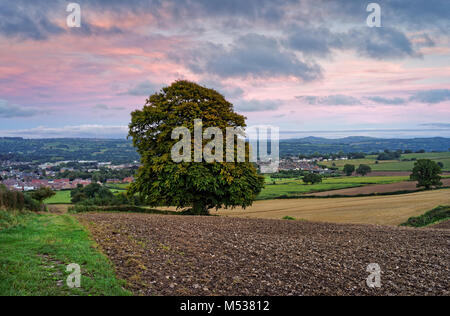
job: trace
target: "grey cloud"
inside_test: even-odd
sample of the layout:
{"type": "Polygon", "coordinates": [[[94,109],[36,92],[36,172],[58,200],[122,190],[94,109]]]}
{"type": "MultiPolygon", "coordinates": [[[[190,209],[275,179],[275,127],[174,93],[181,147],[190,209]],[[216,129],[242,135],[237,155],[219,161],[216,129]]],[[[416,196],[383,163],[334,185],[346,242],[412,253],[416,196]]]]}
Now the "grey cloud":
{"type": "Polygon", "coordinates": [[[272,111],[278,109],[281,105],[281,101],[271,100],[265,100],[261,101],[259,100],[241,100],[235,102],[235,107],[237,111],[248,112],[253,112],[272,111]]]}
{"type": "Polygon", "coordinates": [[[149,81],[145,81],[136,85],[135,87],[131,88],[125,92],[120,93],[117,95],[122,95],[141,96],[149,96],[161,89],[162,85],[160,85],[153,83],[149,81]]]}
{"type": "Polygon", "coordinates": [[[124,107],[113,107],[103,104],[98,104],[94,106],[94,109],[100,110],[115,111],[119,111],[127,109],[124,107]]]}
{"type": "Polygon", "coordinates": [[[322,97],[314,96],[300,96],[296,97],[297,99],[302,101],[310,105],[331,105],[329,106],[338,105],[359,105],[361,104],[360,100],[356,98],[351,96],[341,95],[331,95],[329,96],[322,97]]]}
{"type": "Polygon", "coordinates": [[[306,55],[324,57],[330,55],[333,48],[343,48],[343,43],[339,35],[333,33],[326,28],[322,27],[317,28],[305,27],[293,27],[285,43],[285,45],[306,55]]]}
{"type": "Polygon", "coordinates": [[[293,76],[305,81],[312,81],[321,77],[322,71],[318,64],[304,62],[297,59],[295,55],[289,52],[283,51],[277,41],[272,38],[256,34],[248,34],[239,38],[229,47],[224,47],[221,45],[215,45],[210,43],[207,47],[199,48],[197,52],[190,52],[191,60],[189,64],[192,71],[199,73],[211,73],[223,77],[254,77],[277,76],[293,76]]]}
{"type": "Polygon", "coordinates": [[[394,59],[408,57],[420,57],[419,53],[415,51],[411,42],[404,33],[394,28],[385,27],[381,28],[373,28],[364,27],[356,29],[355,27],[343,36],[344,48],[351,48],[356,50],[360,55],[376,59],[394,59]]]}
{"type": "Polygon", "coordinates": [[[411,96],[410,100],[413,101],[424,103],[428,103],[435,104],[443,102],[448,101],[450,100],[450,90],[444,89],[439,89],[437,90],[421,91],[417,92],[412,96],[411,96]]]}
{"type": "MultiPolygon", "coordinates": [[[[154,20],[160,25],[170,26],[181,25],[186,21],[198,23],[194,20],[209,20],[214,21],[215,25],[224,25],[241,29],[243,23],[250,25],[266,23],[280,27],[286,24],[302,21],[311,24],[327,24],[328,28],[333,24],[345,23],[350,24],[364,24],[368,14],[366,8],[369,2],[365,0],[341,0],[337,1],[321,0],[312,1],[300,0],[189,0],[79,0],[82,10],[94,10],[111,14],[124,15],[145,13],[153,15],[154,20]]],[[[49,16],[66,15],[65,8],[69,2],[62,0],[16,0],[6,1],[0,5],[0,32],[7,35],[19,35],[31,38],[40,39],[62,31],[56,24],[50,22],[49,16]],[[40,22],[35,17],[40,17],[44,20],[40,22]]],[[[382,10],[383,27],[399,27],[412,32],[425,29],[437,30],[448,34],[450,27],[450,21],[448,17],[450,10],[450,2],[446,0],[410,0],[407,5],[403,0],[379,0],[382,10]]],[[[108,30],[114,32],[119,30],[108,30]]]]}
{"type": "MultiPolygon", "coordinates": [[[[415,92],[411,97],[407,98],[393,97],[395,98],[388,98],[379,96],[367,97],[365,98],[376,103],[388,105],[403,105],[408,103],[408,101],[413,101],[423,103],[436,104],[450,100],[450,90],[444,89],[436,90],[428,90],[415,92]]],[[[310,105],[361,105],[362,103],[360,99],[351,96],[341,95],[331,95],[323,97],[313,96],[297,96],[296,98],[310,105]]]]}
{"type": "Polygon", "coordinates": [[[376,96],[374,97],[368,97],[368,99],[376,103],[392,105],[401,105],[406,103],[406,101],[405,99],[396,97],[397,98],[387,98],[376,96]]]}
{"type": "MultiPolygon", "coordinates": [[[[338,32],[334,33],[324,27],[315,28],[299,26],[291,26],[289,34],[287,38],[284,42],[286,46],[294,50],[302,52],[305,56],[320,57],[326,57],[331,55],[333,49],[344,50],[353,50],[362,56],[377,59],[394,59],[408,57],[419,57],[420,55],[415,49],[414,45],[402,31],[391,27],[375,28],[363,27],[357,28],[353,28],[346,32],[338,32]]],[[[421,35],[423,45],[431,45],[432,39],[427,35],[421,35]]]]}
{"type": "Polygon", "coordinates": [[[7,101],[2,99],[0,99],[0,118],[16,118],[20,117],[22,118],[27,117],[31,117],[36,115],[40,112],[33,109],[31,109],[18,106],[20,105],[11,104],[7,101]]]}
{"type": "MultiPolygon", "coordinates": [[[[447,0],[411,0],[406,3],[404,0],[382,0],[378,1],[373,1],[380,4],[382,11],[382,27],[402,26],[410,31],[416,30],[431,29],[447,33],[450,29],[450,20],[448,17],[450,10],[450,2],[447,0]]],[[[371,1],[361,0],[342,0],[336,1],[322,0],[312,1],[312,6],[325,7],[321,12],[331,20],[348,23],[364,23],[368,15],[366,11],[367,6],[371,1]]]]}
{"type": "Polygon", "coordinates": [[[199,83],[207,88],[211,88],[216,90],[227,98],[234,99],[241,97],[244,95],[244,91],[242,88],[235,86],[226,85],[221,83],[221,82],[213,80],[204,80],[199,83]]]}
{"type": "Polygon", "coordinates": [[[420,125],[426,127],[443,128],[450,128],[450,123],[427,123],[426,124],[422,124],[420,125]]]}
{"type": "Polygon", "coordinates": [[[29,13],[24,9],[12,8],[12,2],[0,4],[0,34],[10,37],[17,37],[23,39],[45,40],[52,35],[63,33],[64,29],[53,23],[44,15],[29,13]]]}

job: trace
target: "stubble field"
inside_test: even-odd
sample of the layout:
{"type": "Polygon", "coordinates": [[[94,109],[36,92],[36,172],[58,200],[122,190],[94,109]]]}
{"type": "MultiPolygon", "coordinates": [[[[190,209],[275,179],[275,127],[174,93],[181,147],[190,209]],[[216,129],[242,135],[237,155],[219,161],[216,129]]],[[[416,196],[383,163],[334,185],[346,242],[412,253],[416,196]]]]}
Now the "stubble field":
{"type": "Polygon", "coordinates": [[[442,190],[426,191],[408,194],[384,196],[379,196],[344,198],[322,198],[300,199],[291,199],[263,201],[256,201],[253,206],[246,209],[238,208],[231,210],[219,210],[218,212],[212,211],[212,214],[216,214],[224,216],[251,218],[281,219],[286,216],[310,221],[361,224],[398,225],[405,222],[409,217],[421,215],[430,210],[440,205],[446,205],[450,204],[450,189],[440,189],[442,190]]]}

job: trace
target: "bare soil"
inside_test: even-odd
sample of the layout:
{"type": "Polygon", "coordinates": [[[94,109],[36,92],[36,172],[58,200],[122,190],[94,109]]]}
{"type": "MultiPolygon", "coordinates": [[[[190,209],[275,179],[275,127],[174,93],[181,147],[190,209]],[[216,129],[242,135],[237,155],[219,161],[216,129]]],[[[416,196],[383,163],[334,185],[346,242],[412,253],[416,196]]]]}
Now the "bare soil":
{"type": "Polygon", "coordinates": [[[448,220],[443,222],[442,222],[438,224],[430,226],[430,228],[437,229],[449,229],[450,231],[450,220],[448,220]]]}
{"type": "Polygon", "coordinates": [[[450,230],[418,229],[362,225],[345,225],[291,221],[213,217],[166,216],[142,214],[90,213],[75,216],[89,228],[100,247],[116,266],[118,276],[128,281],[128,288],[138,295],[293,295],[450,295],[450,230]],[[382,269],[381,282],[383,287],[375,289],[367,288],[366,281],[369,274],[366,270],[370,263],[378,263],[382,269]]]}

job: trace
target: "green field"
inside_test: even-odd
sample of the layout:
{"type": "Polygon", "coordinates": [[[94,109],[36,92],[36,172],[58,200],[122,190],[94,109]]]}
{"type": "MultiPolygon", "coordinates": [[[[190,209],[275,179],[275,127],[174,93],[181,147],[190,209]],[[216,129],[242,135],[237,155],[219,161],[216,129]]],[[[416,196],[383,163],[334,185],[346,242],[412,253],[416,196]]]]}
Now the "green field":
{"type": "Polygon", "coordinates": [[[44,201],[47,204],[70,204],[71,202],[71,197],[70,195],[71,191],[69,190],[64,190],[62,191],[56,191],[54,196],[44,201]]]}
{"type": "MultiPolygon", "coordinates": [[[[330,178],[324,179],[321,184],[309,185],[305,185],[301,179],[274,179],[267,175],[265,175],[266,185],[260,194],[257,199],[260,200],[275,198],[286,195],[295,195],[307,193],[318,192],[342,189],[356,187],[373,184],[389,184],[409,180],[409,177],[403,176],[391,176],[369,177],[348,177],[330,178]]],[[[46,204],[71,204],[70,190],[65,191],[57,191],[55,196],[49,199],[45,200],[46,204]]],[[[127,186],[123,185],[119,186],[115,185],[111,186],[106,186],[115,194],[127,192],[123,189],[127,186]]]]}
{"type": "Polygon", "coordinates": [[[30,214],[18,216],[11,212],[0,211],[0,222],[8,222],[14,226],[3,229],[7,225],[0,225],[0,296],[64,296],[68,295],[83,296],[115,296],[130,295],[130,293],[123,289],[124,283],[116,278],[113,266],[105,256],[96,250],[94,243],[90,240],[87,230],[80,225],[75,218],[68,215],[40,215],[30,214]],[[70,289],[65,282],[69,274],[66,270],[66,265],[73,263],[81,265],[81,288],[70,289]]]}
{"type": "Polygon", "coordinates": [[[400,160],[380,161],[376,164],[376,156],[368,156],[364,159],[347,160],[347,161],[342,160],[331,162],[323,163],[329,167],[333,167],[333,164],[341,170],[343,169],[344,165],[348,164],[352,164],[358,166],[361,164],[365,164],[370,165],[373,171],[410,171],[414,168],[415,161],[400,161],[403,159],[429,159],[433,160],[437,162],[442,162],[444,165],[443,171],[450,171],[450,152],[443,152],[441,153],[403,154],[400,160]]]}
{"type": "MultiPolygon", "coordinates": [[[[64,190],[62,191],[56,191],[56,194],[52,197],[44,201],[47,204],[71,204],[71,194],[70,196],[71,191],[69,190],[64,190]]],[[[105,186],[111,189],[109,190],[115,194],[124,193],[126,192],[125,188],[129,185],[121,184],[117,184],[119,185],[105,186]]]]}
{"type": "Polygon", "coordinates": [[[368,177],[350,177],[330,178],[324,179],[322,183],[311,185],[305,185],[301,179],[273,179],[266,175],[266,183],[265,187],[257,198],[259,200],[277,198],[281,196],[289,196],[315,192],[319,192],[349,188],[372,184],[389,184],[409,180],[409,177],[400,176],[368,177]]]}

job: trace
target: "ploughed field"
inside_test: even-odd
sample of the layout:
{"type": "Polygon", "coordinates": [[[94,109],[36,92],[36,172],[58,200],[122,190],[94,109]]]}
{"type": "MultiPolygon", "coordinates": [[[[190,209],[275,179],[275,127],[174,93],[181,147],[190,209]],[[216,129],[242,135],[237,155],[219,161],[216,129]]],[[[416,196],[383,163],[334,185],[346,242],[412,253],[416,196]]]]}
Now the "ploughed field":
{"type": "Polygon", "coordinates": [[[439,229],[449,229],[450,231],[450,220],[445,220],[447,221],[444,221],[440,223],[430,226],[430,228],[439,229]]]}
{"type": "Polygon", "coordinates": [[[113,213],[90,213],[76,216],[80,221],[87,226],[103,251],[115,265],[119,277],[127,281],[128,289],[139,295],[390,295],[450,295],[450,230],[421,229],[360,225],[348,225],[275,220],[216,217],[192,217],[113,213]],[[373,289],[367,287],[366,280],[370,273],[365,270],[372,263],[377,263],[381,268],[381,288],[373,289]]]}

